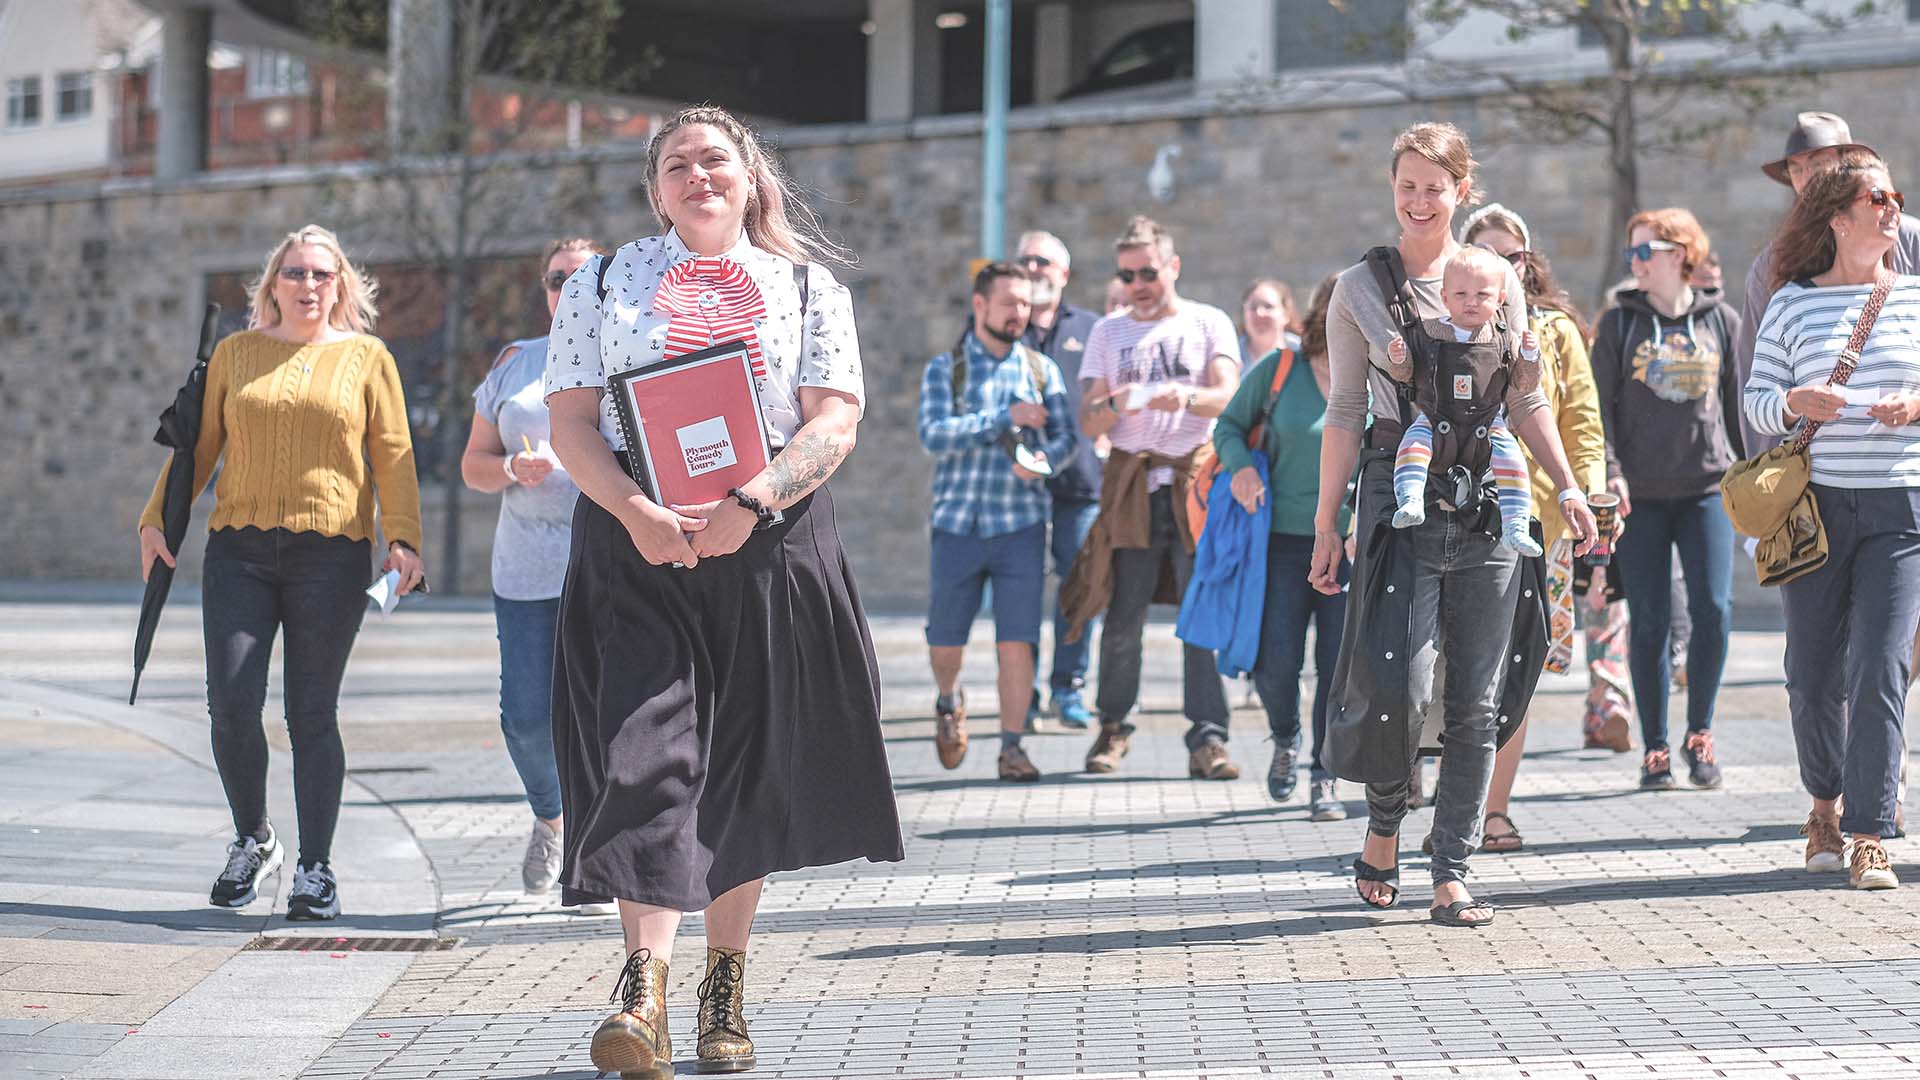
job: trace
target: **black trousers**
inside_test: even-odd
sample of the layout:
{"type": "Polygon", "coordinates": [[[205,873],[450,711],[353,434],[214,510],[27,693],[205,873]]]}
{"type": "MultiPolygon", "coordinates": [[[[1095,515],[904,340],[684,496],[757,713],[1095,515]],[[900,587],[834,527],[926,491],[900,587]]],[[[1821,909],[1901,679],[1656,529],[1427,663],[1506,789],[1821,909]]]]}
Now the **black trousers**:
{"type": "Polygon", "coordinates": [[[285,628],[283,657],[286,721],[292,747],[301,862],[309,864],[329,860],[345,774],[344,751],[337,723],[337,704],[345,666],[369,602],[363,592],[371,577],[370,541],[246,527],[216,530],[209,537],[203,571],[203,612],[212,749],[239,836],[264,836],[269,752],[262,724],[269,662],[276,633],[285,628]]]}

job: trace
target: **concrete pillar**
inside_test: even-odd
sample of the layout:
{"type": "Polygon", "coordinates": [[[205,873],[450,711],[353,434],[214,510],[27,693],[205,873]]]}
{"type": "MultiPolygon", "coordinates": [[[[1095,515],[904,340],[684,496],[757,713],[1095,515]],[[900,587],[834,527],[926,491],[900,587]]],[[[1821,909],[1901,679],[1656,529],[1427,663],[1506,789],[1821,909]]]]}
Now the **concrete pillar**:
{"type": "Polygon", "coordinates": [[[455,59],[455,26],[452,0],[388,0],[389,72],[387,104],[387,123],[390,147],[397,153],[440,150],[446,146],[455,126],[453,111],[458,92],[455,59]]]}
{"type": "Polygon", "coordinates": [[[210,99],[209,54],[212,38],[212,10],[206,6],[170,10],[165,17],[162,31],[161,108],[155,173],[163,180],[183,179],[205,171],[208,161],[208,132],[210,99]]]}
{"type": "MultiPolygon", "coordinates": [[[[942,112],[944,66],[942,34],[933,23],[940,11],[943,0],[914,0],[912,20],[913,107],[915,116],[936,116],[942,112]]],[[[965,111],[973,111],[970,105],[965,111]]]]}
{"type": "Polygon", "coordinates": [[[1035,100],[1041,103],[1054,101],[1071,85],[1073,73],[1072,5],[1064,0],[1049,0],[1038,5],[1035,11],[1034,74],[1033,84],[1035,100]]]}
{"type": "Polygon", "coordinates": [[[1275,62],[1277,5],[1274,0],[1196,0],[1196,82],[1202,86],[1234,83],[1250,77],[1265,80],[1275,77],[1275,62]]]}
{"type": "Polygon", "coordinates": [[[910,119],[914,110],[914,62],[915,0],[868,0],[869,19],[875,27],[867,42],[867,102],[866,119],[870,122],[892,122],[910,119]]]}

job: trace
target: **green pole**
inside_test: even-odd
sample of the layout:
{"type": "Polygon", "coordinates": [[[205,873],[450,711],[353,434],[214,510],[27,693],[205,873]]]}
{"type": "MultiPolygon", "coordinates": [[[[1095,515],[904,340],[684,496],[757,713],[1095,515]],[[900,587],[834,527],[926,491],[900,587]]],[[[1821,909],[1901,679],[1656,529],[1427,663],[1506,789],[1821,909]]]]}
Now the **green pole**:
{"type": "Polygon", "coordinates": [[[1010,95],[1011,42],[1011,0],[988,0],[986,7],[981,237],[980,250],[985,258],[997,260],[1005,256],[1006,148],[1007,118],[1010,95]]]}

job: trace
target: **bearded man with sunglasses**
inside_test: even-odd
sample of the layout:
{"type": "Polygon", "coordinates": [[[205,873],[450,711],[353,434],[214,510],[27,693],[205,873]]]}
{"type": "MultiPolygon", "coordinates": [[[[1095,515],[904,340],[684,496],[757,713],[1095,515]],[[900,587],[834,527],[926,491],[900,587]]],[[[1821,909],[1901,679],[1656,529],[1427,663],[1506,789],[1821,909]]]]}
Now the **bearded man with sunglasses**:
{"type": "MultiPolygon", "coordinates": [[[[1195,451],[1210,439],[1213,423],[1237,390],[1240,372],[1236,331],[1225,311],[1177,295],[1180,262],[1169,230],[1143,216],[1136,216],[1115,244],[1118,281],[1127,288],[1130,308],[1100,320],[1091,331],[1080,373],[1085,389],[1079,421],[1086,438],[1109,437],[1112,447],[1102,478],[1101,509],[1061,592],[1071,638],[1077,640],[1091,616],[1106,611],[1100,646],[1100,681],[1095,704],[1102,728],[1085,761],[1088,772],[1113,773],[1129,749],[1130,715],[1138,699],[1145,623],[1152,602],[1180,604],[1193,570],[1195,541],[1185,515],[1187,485],[1195,451]]],[[[1183,710],[1188,720],[1189,775],[1195,779],[1230,780],[1239,775],[1227,752],[1229,709],[1211,651],[1183,644],[1183,710]]]]}
{"type": "MultiPolygon", "coordinates": [[[[1838,115],[1822,112],[1800,112],[1781,158],[1761,166],[1764,175],[1791,188],[1797,198],[1813,176],[1837,167],[1843,150],[1850,148],[1873,149],[1852,139],[1848,123],[1838,115]]],[[[1752,371],[1757,329],[1774,294],[1771,242],[1758,252],[1745,279],[1744,319],[1734,341],[1736,363],[1742,387],[1752,371]]],[[[1901,213],[1898,238],[1892,250],[1894,271],[1904,274],[1920,273],[1920,219],[1901,213]]],[[[1755,455],[1777,444],[1781,439],[1760,432],[1744,422],[1746,449],[1755,455]]]]}

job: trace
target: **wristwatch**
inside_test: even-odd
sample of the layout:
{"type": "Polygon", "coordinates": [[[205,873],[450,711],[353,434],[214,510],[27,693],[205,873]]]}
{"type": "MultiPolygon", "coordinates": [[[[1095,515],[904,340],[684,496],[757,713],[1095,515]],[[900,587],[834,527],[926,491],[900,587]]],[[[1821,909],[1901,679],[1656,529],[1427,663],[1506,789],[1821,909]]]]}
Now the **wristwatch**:
{"type": "Polygon", "coordinates": [[[1185,402],[1185,407],[1190,410],[1194,407],[1197,401],[1197,391],[1190,391],[1186,397],[1185,402]]]}

